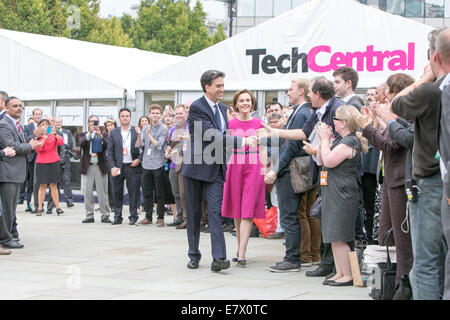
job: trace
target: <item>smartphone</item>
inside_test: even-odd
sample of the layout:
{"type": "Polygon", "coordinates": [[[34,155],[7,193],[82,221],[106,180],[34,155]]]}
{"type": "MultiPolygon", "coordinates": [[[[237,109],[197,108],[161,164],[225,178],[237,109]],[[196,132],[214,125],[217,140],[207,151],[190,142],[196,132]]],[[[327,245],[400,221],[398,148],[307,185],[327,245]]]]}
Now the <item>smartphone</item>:
{"type": "Polygon", "coordinates": [[[94,126],[98,126],[99,124],[99,120],[93,120],[93,124],[94,126]]]}
{"type": "Polygon", "coordinates": [[[51,126],[48,126],[47,129],[47,134],[50,135],[51,133],[51,126]]]}

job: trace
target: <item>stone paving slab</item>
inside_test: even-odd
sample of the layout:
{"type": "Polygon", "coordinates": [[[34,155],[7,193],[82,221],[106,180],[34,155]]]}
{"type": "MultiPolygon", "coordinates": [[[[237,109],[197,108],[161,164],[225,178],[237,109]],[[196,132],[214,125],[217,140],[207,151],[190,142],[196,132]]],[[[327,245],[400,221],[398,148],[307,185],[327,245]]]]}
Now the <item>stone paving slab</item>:
{"type": "MultiPolygon", "coordinates": [[[[16,250],[9,256],[0,256],[0,299],[63,300],[91,299],[96,300],[224,300],[236,299],[287,300],[370,300],[367,288],[322,286],[323,278],[307,278],[304,272],[313,268],[304,268],[299,272],[282,274],[269,272],[267,267],[282,259],[284,251],[283,240],[269,240],[262,238],[251,238],[249,242],[246,268],[239,268],[233,263],[229,270],[218,273],[211,272],[210,241],[209,234],[201,233],[200,247],[203,257],[198,270],[187,270],[187,241],[186,230],[177,230],[173,227],[139,226],[129,226],[126,207],[122,226],[100,223],[100,215],[96,213],[96,223],[82,225],[81,220],[85,217],[83,204],[77,204],[72,208],[65,208],[64,203],[62,207],[65,212],[62,216],[44,214],[40,217],[24,212],[25,206],[19,205],[17,211],[19,234],[25,248],[16,250]]],[[[229,259],[236,253],[236,238],[229,233],[225,233],[229,259]]],[[[166,223],[173,221],[173,217],[165,216],[166,223]]]]}

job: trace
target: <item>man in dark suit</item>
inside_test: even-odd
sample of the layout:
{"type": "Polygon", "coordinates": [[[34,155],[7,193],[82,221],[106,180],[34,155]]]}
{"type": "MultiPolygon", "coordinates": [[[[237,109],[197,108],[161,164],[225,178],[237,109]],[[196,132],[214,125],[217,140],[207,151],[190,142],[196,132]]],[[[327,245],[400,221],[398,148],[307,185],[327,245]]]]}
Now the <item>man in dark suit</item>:
{"type": "Polygon", "coordinates": [[[4,158],[0,172],[0,192],[2,204],[2,216],[0,220],[0,244],[7,248],[23,248],[23,245],[18,241],[13,241],[13,227],[16,216],[16,210],[19,190],[21,183],[25,182],[27,161],[26,156],[40,144],[37,140],[31,140],[28,142],[23,133],[23,129],[19,122],[23,109],[23,105],[19,98],[14,97],[10,97],[6,104],[6,114],[0,122],[0,149],[7,147],[11,147],[16,151],[16,156],[4,158]]]}
{"type": "MultiPolygon", "coordinates": [[[[70,183],[71,173],[71,152],[73,152],[75,147],[73,136],[70,130],[62,128],[63,123],[61,118],[57,117],[55,119],[55,128],[59,135],[64,138],[64,147],[61,159],[61,181],[60,185],[64,191],[64,195],[67,206],[69,208],[74,206],[73,201],[73,196],[71,187],[70,183]]],[[[58,188],[59,191],[59,185],[58,188]]]]}
{"type": "MultiPolygon", "coordinates": [[[[35,213],[37,212],[38,204],[38,185],[34,183],[35,181],[35,164],[37,153],[33,150],[27,157],[28,165],[27,178],[25,183],[26,187],[24,198],[27,202],[27,207],[25,211],[35,213]],[[34,209],[31,208],[31,198],[33,194],[34,209]]],[[[43,112],[40,108],[34,108],[32,114],[33,122],[25,126],[24,127],[24,133],[26,138],[30,139],[34,138],[34,130],[36,129],[37,125],[42,118],[43,112]]]]}
{"type": "MultiPolygon", "coordinates": [[[[265,182],[270,184],[276,182],[278,204],[279,204],[281,226],[284,230],[285,235],[286,251],[283,261],[275,265],[268,267],[271,272],[286,272],[299,271],[302,264],[307,264],[300,259],[301,230],[297,212],[303,193],[295,193],[293,189],[291,181],[290,163],[293,158],[308,156],[301,146],[299,141],[290,141],[283,139],[280,142],[280,157],[278,162],[271,171],[268,172],[265,178],[265,182]]],[[[307,97],[310,84],[309,79],[297,79],[292,81],[287,94],[294,110],[288,119],[284,129],[301,129],[311,116],[309,98],[307,97]]],[[[308,261],[308,267],[312,261],[308,261]]]]}
{"type": "Polygon", "coordinates": [[[114,194],[114,221],[111,223],[114,225],[122,223],[123,193],[124,180],[126,180],[129,198],[129,205],[130,209],[129,224],[134,225],[138,218],[137,210],[140,194],[140,183],[142,171],[141,163],[142,159],[142,154],[136,145],[137,135],[135,127],[130,125],[131,117],[131,111],[127,108],[122,108],[119,112],[119,118],[121,126],[111,131],[107,145],[107,154],[108,164],[111,171],[114,194]]]}
{"type": "Polygon", "coordinates": [[[224,73],[216,70],[210,70],[203,73],[200,80],[204,95],[191,104],[187,121],[191,139],[184,156],[182,171],[185,181],[185,185],[187,212],[187,231],[189,247],[188,255],[190,260],[187,266],[190,270],[198,268],[201,255],[199,248],[202,191],[205,191],[208,215],[208,223],[210,230],[213,261],[211,265],[211,271],[219,271],[229,268],[230,262],[226,258],[226,247],[221,220],[221,208],[223,196],[223,186],[226,175],[226,146],[240,148],[245,144],[252,145],[256,144],[256,137],[245,138],[227,136],[226,131],[228,127],[226,108],[219,100],[223,99],[224,87],[224,73]]]}

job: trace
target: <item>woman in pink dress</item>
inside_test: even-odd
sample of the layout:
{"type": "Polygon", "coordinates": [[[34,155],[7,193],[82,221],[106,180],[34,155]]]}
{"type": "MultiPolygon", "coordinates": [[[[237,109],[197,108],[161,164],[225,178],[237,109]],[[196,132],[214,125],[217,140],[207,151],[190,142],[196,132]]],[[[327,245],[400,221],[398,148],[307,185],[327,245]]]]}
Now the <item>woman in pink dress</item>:
{"type": "MultiPolygon", "coordinates": [[[[267,161],[266,149],[261,147],[252,147],[246,146],[239,149],[235,149],[228,163],[223,195],[222,214],[224,217],[233,218],[235,224],[238,247],[237,257],[233,261],[237,262],[237,266],[244,266],[246,262],[245,256],[248,242],[254,218],[259,219],[265,218],[265,200],[264,165],[267,161]]],[[[256,101],[252,92],[245,89],[236,92],[233,98],[233,108],[239,113],[237,117],[229,121],[229,134],[236,136],[244,137],[255,136],[256,130],[263,127],[260,119],[252,118],[251,113],[255,111],[256,101]]]]}

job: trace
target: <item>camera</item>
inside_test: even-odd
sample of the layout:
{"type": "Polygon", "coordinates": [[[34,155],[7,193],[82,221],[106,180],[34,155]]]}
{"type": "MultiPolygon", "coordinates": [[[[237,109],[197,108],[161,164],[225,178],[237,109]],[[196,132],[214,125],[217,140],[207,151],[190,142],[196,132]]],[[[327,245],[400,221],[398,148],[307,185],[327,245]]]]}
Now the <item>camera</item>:
{"type": "Polygon", "coordinates": [[[410,201],[414,203],[417,202],[418,198],[418,188],[416,184],[416,181],[412,179],[407,179],[406,182],[406,192],[408,201],[410,201]]]}
{"type": "Polygon", "coordinates": [[[93,120],[93,124],[94,126],[98,126],[99,124],[99,120],[93,120]]]}

